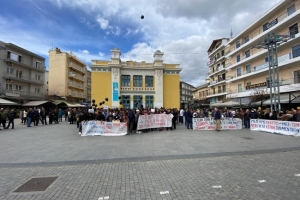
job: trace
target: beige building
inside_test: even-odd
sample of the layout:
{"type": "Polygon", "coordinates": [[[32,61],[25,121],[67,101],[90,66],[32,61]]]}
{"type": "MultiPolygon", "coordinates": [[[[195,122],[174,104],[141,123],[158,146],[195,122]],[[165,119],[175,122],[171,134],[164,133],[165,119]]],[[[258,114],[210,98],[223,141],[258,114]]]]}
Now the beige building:
{"type": "Polygon", "coordinates": [[[193,90],[193,95],[194,105],[198,107],[204,107],[208,106],[209,102],[209,98],[207,97],[209,94],[209,83],[208,83],[201,85],[197,87],[193,90]]]}
{"type": "Polygon", "coordinates": [[[226,80],[225,59],[226,61],[225,54],[225,45],[229,42],[230,38],[224,38],[220,39],[214,40],[208,50],[209,60],[210,61],[206,64],[209,68],[209,79],[210,79],[208,87],[209,87],[209,93],[206,98],[210,98],[210,102],[213,103],[218,102],[222,102],[222,100],[226,95],[227,94],[226,89],[226,80]]]}
{"type": "MultiPolygon", "coordinates": [[[[222,42],[219,46],[213,42],[211,47],[212,49],[209,55],[210,60],[209,64],[210,70],[210,94],[211,102],[214,102],[213,98],[216,97],[220,101],[225,94],[227,98],[240,99],[244,100],[253,95],[270,92],[269,81],[269,63],[268,50],[261,48],[262,49],[252,48],[258,43],[262,42],[270,33],[274,33],[278,35],[289,35],[288,40],[283,42],[277,47],[279,72],[279,81],[276,76],[273,82],[280,85],[280,96],[281,102],[291,103],[293,99],[299,95],[300,87],[300,35],[298,32],[300,20],[300,0],[282,0],[275,6],[247,28],[235,37],[231,39],[226,43],[222,42]],[[219,53],[221,57],[216,60],[212,60],[219,53]],[[221,68],[214,69],[220,64],[221,68]],[[225,55],[223,53],[225,47],[225,55]]],[[[266,102],[262,105],[269,106],[266,102]]]]}
{"type": "Polygon", "coordinates": [[[70,53],[63,52],[57,48],[49,51],[49,81],[48,79],[49,86],[48,93],[50,96],[53,95],[59,96],[71,102],[83,102],[87,98],[86,87],[87,80],[86,71],[86,63],[82,61],[70,52],[70,53]]]}
{"type": "Polygon", "coordinates": [[[86,73],[87,71],[86,76],[87,77],[86,80],[87,81],[86,84],[87,88],[86,92],[87,96],[86,99],[87,101],[91,101],[91,71],[87,70],[86,73]]]}
{"type": "Polygon", "coordinates": [[[45,58],[31,52],[16,45],[11,43],[7,43],[0,41],[0,66],[2,70],[0,72],[1,80],[0,85],[1,97],[4,98],[17,101],[21,103],[26,102],[32,100],[43,100],[45,97],[44,91],[45,69],[45,58]]]}
{"type": "Polygon", "coordinates": [[[292,1],[287,0],[283,1],[280,1],[277,5],[255,22],[249,27],[234,38],[227,44],[226,65],[227,76],[226,77],[226,83],[228,86],[227,96],[231,98],[241,98],[253,95],[259,90],[264,90],[268,93],[271,89],[268,87],[269,75],[268,50],[261,48],[262,49],[250,48],[253,46],[262,41],[268,34],[273,33],[283,35],[289,35],[290,37],[287,41],[283,42],[277,49],[278,57],[279,81],[275,75],[274,83],[278,81],[280,88],[280,95],[282,100],[288,97],[291,92],[297,95],[300,89],[300,83],[299,79],[300,71],[300,34],[298,33],[298,29],[300,21],[300,1],[298,0],[292,1]]]}

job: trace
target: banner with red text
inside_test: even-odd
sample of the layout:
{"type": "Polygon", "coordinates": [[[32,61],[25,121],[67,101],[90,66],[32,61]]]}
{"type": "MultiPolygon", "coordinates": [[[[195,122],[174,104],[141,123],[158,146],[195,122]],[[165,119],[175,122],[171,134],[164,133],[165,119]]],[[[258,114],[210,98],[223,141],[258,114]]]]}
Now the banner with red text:
{"type": "Polygon", "coordinates": [[[262,131],[266,132],[275,133],[286,135],[300,136],[300,122],[284,121],[273,120],[255,119],[251,119],[250,122],[250,129],[256,131],[262,131]]]}
{"type": "Polygon", "coordinates": [[[86,122],[82,122],[82,131],[81,136],[94,136],[98,135],[103,136],[123,136],[127,134],[127,125],[126,123],[118,122],[113,122],[95,121],[84,121],[86,122]]]}
{"type": "MultiPolygon", "coordinates": [[[[215,120],[212,118],[193,118],[193,130],[215,130],[216,128],[215,120]]],[[[224,118],[222,119],[221,120],[221,129],[224,130],[231,130],[242,129],[242,123],[241,119],[237,118],[224,118]]]]}
{"type": "Polygon", "coordinates": [[[173,114],[152,114],[148,115],[139,115],[137,129],[138,130],[153,128],[167,127],[171,127],[172,126],[172,122],[173,114]]]}

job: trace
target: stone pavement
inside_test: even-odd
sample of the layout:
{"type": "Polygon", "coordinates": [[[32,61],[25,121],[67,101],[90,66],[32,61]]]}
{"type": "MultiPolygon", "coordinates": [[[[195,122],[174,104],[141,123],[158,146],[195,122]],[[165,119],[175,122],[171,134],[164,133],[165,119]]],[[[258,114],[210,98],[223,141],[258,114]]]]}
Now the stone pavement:
{"type": "Polygon", "coordinates": [[[300,138],[260,132],[255,132],[245,129],[237,131],[190,131],[179,125],[177,129],[172,131],[158,131],[119,137],[106,137],[102,136],[86,137],[79,136],[76,126],[63,122],[59,124],[27,128],[16,121],[15,129],[5,130],[0,130],[0,199],[124,199],[299,199],[300,173],[300,138]],[[20,193],[12,192],[32,178],[54,176],[60,177],[45,191],[20,193]]]}

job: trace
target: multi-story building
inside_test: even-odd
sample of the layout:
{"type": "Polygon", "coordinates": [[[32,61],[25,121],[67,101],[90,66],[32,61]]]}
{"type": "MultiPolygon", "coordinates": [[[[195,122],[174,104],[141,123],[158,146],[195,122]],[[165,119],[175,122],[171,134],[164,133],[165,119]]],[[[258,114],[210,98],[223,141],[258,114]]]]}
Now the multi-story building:
{"type": "Polygon", "coordinates": [[[86,75],[86,80],[87,80],[86,84],[87,88],[86,93],[87,94],[86,101],[90,102],[91,100],[91,71],[89,70],[85,71],[87,72],[86,75]]]}
{"type": "MultiPolygon", "coordinates": [[[[194,89],[193,93],[194,107],[205,107],[209,106],[210,103],[209,98],[206,97],[209,95],[209,83],[205,83],[205,84],[199,86],[194,89]]],[[[208,81],[210,81],[209,79],[208,81]]]]}
{"type": "MultiPolygon", "coordinates": [[[[247,28],[232,39],[226,44],[226,50],[225,54],[226,62],[226,82],[228,89],[226,92],[228,98],[247,98],[258,93],[261,91],[269,92],[269,62],[268,50],[261,48],[251,48],[262,41],[268,34],[272,33],[289,36],[288,40],[281,43],[277,48],[279,75],[279,81],[276,76],[272,82],[280,85],[280,93],[281,99],[288,98],[290,92],[291,93],[298,95],[300,88],[300,35],[299,31],[300,15],[300,0],[282,0],[274,7],[247,28]]],[[[274,61],[271,56],[271,61],[274,61]]]]}
{"type": "Polygon", "coordinates": [[[184,109],[189,107],[191,107],[189,106],[193,104],[193,92],[195,89],[195,87],[185,82],[181,81],[180,82],[180,86],[179,84],[180,92],[180,108],[184,108],[184,109]]]}
{"type": "Polygon", "coordinates": [[[45,70],[44,81],[44,92],[45,96],[48,96],[48,92],[49,88],[48,86],[49,72],[48,70],[45,70]]]}
{"type": "Polygon", "coordinates": [[[0,41],[0,65],[2,70],[0,72],[1,81],[0,84],[1,97],[9,99],[18,101],[21,103],[31,100],[40,100],[44,99],[44,92],[45,68],[45,58],[31,52],[16,45],[11,43],[7,43],[0,41]]]}
{"type": "Polygon", "coordinates": [[[209,98],[211,103],[220,102],[223,100],[227,93],[226,90],[226,85],[225,54],[225,45],[229,42],[230,38],[224,38],[220,39],[214,40],[208,50],[209,62],[208,61],[207,65],[209,68],[209,77],[210,81],[208,86],[210,90],[208,95],[207,98],[209,98]]]}
{"type": "Polygon", "coordinates": [[[129,61],[120,61],[121,51],[117,48],[111,50],[111,60],[92,60],[91,69],[92,84],[91,91],[91,98],[95,100],[97,105],[103,101],[106,103],[102,106],[114,107],[133,108],[145,107],[152,108],[156,107],[175,108],[179,108],[180,104],[180,93],[179,89],[180,75],[181,68],[179,68],[179,64],[171,64],[163,63],[163,52],[157,51],[154,54],[154,62],[152,63],[129,61]],[[104,101],[106,97],[109,101],[104,101]]]}
{"type": "Polygon", "coordinates": [[[86,91],[86,85],[87,81],[86,72],[86,63],[82,61],[78,58],[72,53],[63,52],[58,48],[49,51],[49,84],[48,95],[55,95],[65,99],[71,102],[82,102],[87,98],[86,91]]]}

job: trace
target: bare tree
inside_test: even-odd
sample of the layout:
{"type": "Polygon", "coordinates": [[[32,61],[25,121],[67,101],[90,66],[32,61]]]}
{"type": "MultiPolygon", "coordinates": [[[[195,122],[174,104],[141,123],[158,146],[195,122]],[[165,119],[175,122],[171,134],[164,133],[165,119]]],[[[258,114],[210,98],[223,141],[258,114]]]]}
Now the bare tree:
{"type": "Polygon", "coordinates": [[[268,89],[262,89],[254,88],[250,94],[249,98],[251,102],[255,102],[259,101],[266,100],[268,99],[270,95],[268,91],[266,90],[268,89]]]}

